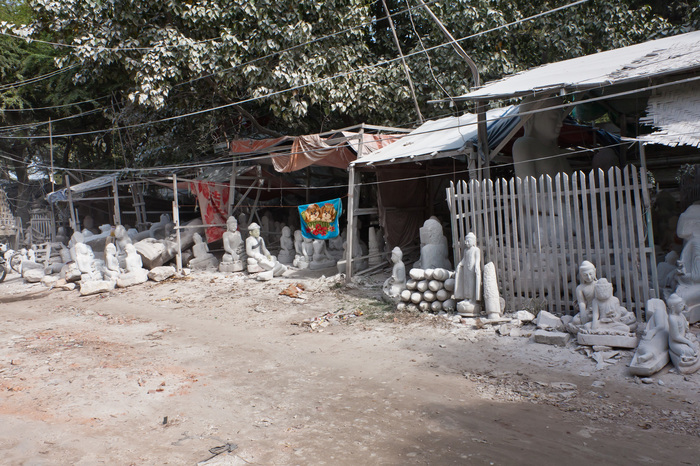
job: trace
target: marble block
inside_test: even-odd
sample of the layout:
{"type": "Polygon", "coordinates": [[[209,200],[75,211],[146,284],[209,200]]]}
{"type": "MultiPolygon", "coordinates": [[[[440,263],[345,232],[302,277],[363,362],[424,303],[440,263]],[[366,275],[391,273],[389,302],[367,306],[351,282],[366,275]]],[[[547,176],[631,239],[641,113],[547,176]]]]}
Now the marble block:
{"type": "Polygon", "coordinates": [[[80,283],[80,295],[83,296],[107,292],[113,290],[115,286],[115,282],[111,280],[91,280],[89,281],[80,283]]]}
{"type": "Polygon", "coordinates": [[[244,270],[243,262],[239,260],[239,261],[224,262],[220,262],[219,267],[219,271],[225,273],[240,272],[244,270]]]}
{"type": "Polygon", "coordinates": [[[584,330],[580,330],[577,335],[577,341],[580,345],[591,346],[607,346],[615,348],[627,348],[632,349],[637,347],[638,341],[635,334],[612,334],[592,333],[588,333],[584,330]]]}
{"type": "Polygon", "coordinates": [[[534,341],[538,343],[551,345],[558,346],[566,346],[570,339],[570,334],[564,332],[541,330],[543,329],[537,329],[534,334],[534,341]]]}

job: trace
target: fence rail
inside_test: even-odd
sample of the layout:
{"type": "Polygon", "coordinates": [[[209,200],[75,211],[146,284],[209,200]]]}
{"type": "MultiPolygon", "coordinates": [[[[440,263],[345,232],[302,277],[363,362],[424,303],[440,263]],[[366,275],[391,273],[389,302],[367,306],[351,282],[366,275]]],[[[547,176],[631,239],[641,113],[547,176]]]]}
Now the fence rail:
{"type": "Polygon", "coordinates": [[[634,310],[641,319],[645,303],[651,297],[656,297],[657,284],[655,255],[650,227],[648,196],[646,192],[646,171],[630,165],[622,169],[613,167],[606,173],[601,170],[569,175],[560,172],[553,178],[549,176],[477,181],[460,181],[446,189],[451,213],[455,265],[461,259],[466,233],[475,232],[484,262],[495,262],[501,292],[511,310],[535,307],[559,314],[573,313],[579,265],[585,259],[596,265],[598,277],[605,277],[615,286],[615,294],[628,310],[634,310]]]}

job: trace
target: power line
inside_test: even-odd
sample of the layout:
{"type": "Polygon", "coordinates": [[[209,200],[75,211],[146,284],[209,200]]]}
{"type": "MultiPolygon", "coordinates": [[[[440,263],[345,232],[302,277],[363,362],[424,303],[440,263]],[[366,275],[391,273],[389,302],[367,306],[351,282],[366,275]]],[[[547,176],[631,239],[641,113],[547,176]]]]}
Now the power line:
{"type": "MultiPolygon", "coordinates": [[[[106,96],[99,97],[92,99],[82,101],[52,106],[40,107],[28,107],[17,109],[3,109],[2,112],[23,112],[28,111],[49,110],[83,104],[86,103],[90,103],[104,99],[110,97],[110,95],[104,95],[106,96]]],[[[39,123],[44,124],[44,121],[39,123]]],[[[107,108],[106,106],[101,108],[107,108]]]]}
{"type": "Polygon", "coordinates": [[[35,83],[52,77],[66,72],[77,67],[77,63],[76,65],[72,65],[64,69],[53,71],[49,73],[35,77],[13,83],[5,84],[0,86],[0,91],[18,88],[26,85],[35,83]]]}

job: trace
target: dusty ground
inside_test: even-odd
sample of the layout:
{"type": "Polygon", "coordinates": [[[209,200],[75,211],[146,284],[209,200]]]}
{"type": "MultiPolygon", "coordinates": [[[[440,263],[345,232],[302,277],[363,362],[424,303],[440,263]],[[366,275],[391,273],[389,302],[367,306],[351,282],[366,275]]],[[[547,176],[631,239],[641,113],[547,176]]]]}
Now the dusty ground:
{"type": "Polygon", "coordinates": [[[649,385],[627,375],[628,351],[618,363],[596,371],[596,363],[575,349],[538,345],[528,338],[498,336],[494,329],[454,325],[439,317],[396,314],[372,298],[378,294],[377,280],[349,288],[332,279],[286,278],[260,283],[246,277],[215,273],[199,274],[90,297],[22,283],[16,274],[0,285],[0,463],[13,465],[176,464],[332,465],[399,464],[700,464],[700,373],[685,377],[665,369],[649,385]],[[298,299],[278,294],[296,282],[305,286],[298,299]],[[215,456],[208,449],[229,445],[232,450],[215,456]]]}

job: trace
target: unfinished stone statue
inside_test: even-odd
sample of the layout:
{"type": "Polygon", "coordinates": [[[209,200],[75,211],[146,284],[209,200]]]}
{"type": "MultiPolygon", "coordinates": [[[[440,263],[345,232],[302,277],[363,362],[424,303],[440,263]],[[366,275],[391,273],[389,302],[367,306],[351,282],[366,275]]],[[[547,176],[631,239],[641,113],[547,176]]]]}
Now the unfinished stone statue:
{"type": "Polygon", "coordinates": [[[425,221],[423,227],[419,228],[421,245],[420,260],[413,266],[417,268],[430,269],[441,268],[452,269],[448,256],[449,253],[447,244],[447,240],[443,233],[442,226],[436,218],[432,217],[425,221]]]}
{"type": "Polygon", "coordinates": [[[119,265],[119,261],[117,255],[117,250],[115,244],[111,243],[105,246],[105,266],[102,272],[105,279],[116,281],[119,276],[123,271],[119,265]]]}
{"type": "Polygon", "coordinates": [[[343,244],[345,240],[345,232],[342,233],[328,240],[328,251],[331,256],[337,261],[341,259],[343,255],[343,244]]]}
{"type": "Polygon", "coordinates": [[[385,295],[393,300],[398,300],[401,294],[406,288],[406,273],[405,266],[402,260],[403,254],[399,247],[395,247],[392,251],[391,258],[393,264],[392,275],[383,283],[383,291],[385,295]]]}
{"type": "Polygon", "coordinates": [[[646,311],[647,319],[646,327],[637,347],[635,354],[629,366],[631,374],[639,376],[649,376],[659,371],[670,361],[669,354],[669,322],[665,303],[660,299],[653,298],[647,301],[646,311]]]}
{"type": "Polygon", "coordinates": [[[57,230],[55,237],[55,242],[64,244],[68,244],[67,243],[69,239],[66,234],[66,231],[64,227],[60,226],[57,230]]]}
{"type": "Polygon", "coordinates": [[[678,284],[675,293],[684,301],[686,308],[684,312],[686,318],[690,324],[700,321],[700,203],[695,203],[687,208],[679,217],[677,229],[677,236],[685,241],[678,263],[679,267],[676,277],[678,284]]]}
{"type": "Polygon", "coordinates": [[[160,215],[160,221],[152,224],[149,230],[149,236],[158,239],[163,239],[168,237],[174,226],[174,225],[169,214],[164,213],[160,215]]]}
{"type": "Polygon", "coordinates": [[[578,313],[575,315],[570,323],[566,325],[568,331],[573,334],[577,334],[580,327],[590,322],[592,317],[592,306],[595,295],[595,285],[597,281],[595,265],[588,261],[583,261],[579,268],[579,277],[580,283],[576,288],[575,292],[578,309],[578,313]]]}
{"type": "Polygon", "coordinates": [[[227,219],[227,230],[223,233],[222,240],[225,252],[222,257],[222,261],[219,265],[219,271],[224,272],[237,272],[243,270],[243,261],[244,251],[243,240],[238,229],[238,223],[235,217],[231,216],[227,219]]]}
{"type": "Polygon", "coordinates": [[[311,248],[310,256],[307,252],[305,254],[304,241],[301,230],[295,230],[294,237],[295,257],[293,262],[293,266],[300,269],[304,269],[308,268],[310,263],[313,252],[313,248],[311,248]]]}
{"type": "Polygon", "coordinates": [[[287,264],[292,264],[295,257],[295,253],[294,242],[291,236],[291,230],[288,226],[284,226],[281,230],[280,243],[280,251],[278,255],[278,259],[280,263],[287,264]]]}
{"type": "Polygon", "coordinates": [[[457,311],[460,315],[473,317],[480,315],[480,306],[479,306],[481,286],[481,252],[476,245],[476,235],[473,233],[468,233],[465,239],[465,249],[462,259],[457,266],[455,273],[455,285],[454,296],[457,301],[457,311]]]}
{"type": "MultiPolygon", "coordinates": [[[[368,265],[367,259],[359,259],[368,254],[367,246],[360,240],[359,235],[353,235],[353,246],[352,251],[353,259],[352,263],[353,265],[353,271],[357,271],[367,269],[368,265]]],[[[337,262],[337,268],[340,273],[345,273],[347,268],[347,241],[345,241],[343,255],[341,260],[337,262]]]]}
{"type": "Polygon", "coordinates": [[[488,319],[497,319],[501,317],[502,313],[501,302],[501,298],[499,293],[495,266],[493,262],[489,262],[484,267],[484,277],[483,281],[484,291],[484,308],[488,319]]]}
{"type": "Polygon", "coordinates": [[[657,266],[657,274],[660,287],[666,288],[675,289],[677,285],[676,276],[678,269],[679,254],[675,251],[671,251],[665,255],[664,261],[659,263],[657,266]]]}
{"type": "Polygon", "coordinates": [[[122,288],[146,282],[148,279],[148,271],[143,268],[143,262],[141,257],[133,244],[127,244],[125,248],[126,255],[125,262],[125,272],[119,275],[116,286],[122,288]]]}
{"type": "Polygon", "coordinates": [[[282,275],[288,268],[284,265],[279,263],[275,257],[271,255],[265,245],[265,241],[260,235],[260,226],[254,222],[248,226],[250,236],[246,240],[247,266],[249,273],[256,273],[260,272],[256,278],[261,281],[268,280],[276,276],[282,275]]]}
{"type": "Polygon", "coordinates": [[[312,270],[317,270],[336,266],[336,260],[331,256],[327,253],[325,240],[315,239],[312,243],[313,254],[309,267],[312,270]]]}
{"type": "Polygon", "coordinates": [[[202,236],[198,233],[193,234],[194,244],[192,247],[193,258],[189,262],[188,267],[194,270],[201,270],[209,268],[214,268],[218,267],[218,261],[214,255],[209,252],[208,245],[203,241],[202,236]]]}
{"type": "Polygon", "coordinates": [[[669,336],[669,356],[674,365],[679,372],[685,374],[689,374],[697,371],[700,367],[700,346],[694,334],[690,332],[688,322],[683,313],[685,305],[683,299],[676,294],[672,294],[667,300],[668,306],[670,311],[668,316],[669,336]]]}
{"type": "Polygon", "coordinates": [[[538,177],[545,174],[553,176],[560,172],[571,173],[571,168],[558,143],[559,134],[567,111],[560,108],[551,108],[562,104],[563,100],[558,97],[550,98],[541,106],[542,97],[526,98],[520,106],[519,111],[524,114],[528,112],[536,112],[529,115],[523,115],[524,118],[528,118],[524,126],[524,136],[517,139],[513,145],[512,152],[516,176],[522,178],[528,176],[538,177]]]}
{"type": "Polygon", "coordinates": [[[584,325],[577,334],[578,344],[592,346],[596,345],[626,348],[635,348],[637,344],[636,336],[633,332],[636,328],[636,316],[621,306],[617,297],[613,296],[613,285],[604,278],[600,278],[595,284],[595,292],[591,309],[592,313],[590,322],[584,325]]]}
{"type": "Polygon", "coordinates": [[[382,258],[380,254],[379,244],[375,227],[369,227],[368,236],[368,252],[370,257],[368,259],[368,265],[371,266],[377,265],[382,262],[382,258]]]}
{"type": "Polygon", "coordinates": [[[102,276],[97,266],[93,252],[90,247],[83,243],[76,243],[74,247],[75,255],[75,262],[81,273],[81,281],[101,280],[102,276]]]}

